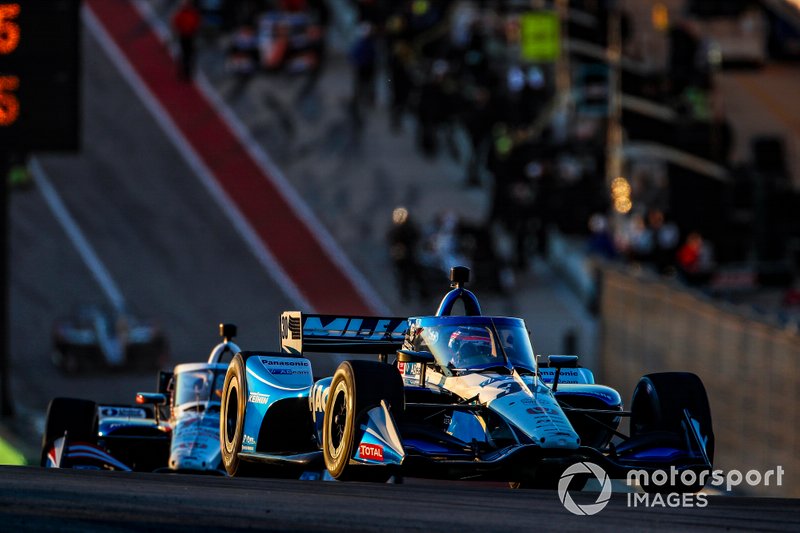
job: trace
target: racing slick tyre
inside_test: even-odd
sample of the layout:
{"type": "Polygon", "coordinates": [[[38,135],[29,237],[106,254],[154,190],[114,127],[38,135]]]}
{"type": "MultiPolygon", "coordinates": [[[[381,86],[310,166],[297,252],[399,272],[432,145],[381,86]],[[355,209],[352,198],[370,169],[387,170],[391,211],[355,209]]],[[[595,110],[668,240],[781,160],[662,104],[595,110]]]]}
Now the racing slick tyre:
{"type": "MultiPolygon", "coordinates": [[[[713,464],[715,444],[711,415],[707,394],[701,379],[693,373],[681,372],[665,372],[645,375],[641,378],[634,391],[631,403],[630,433],[632,438],[652,436],[662,439],[662,435],[686,446],[685,430],[686,420],[683,410],[687,410],[699,426],[699,434],[706,439],[706,452],[709,462],[713,464]]],[[[703,487],[690,487],[690,490],[698,490],[703,487]]]]}
{"type": "Polygon", "coordinates": [[[373,361],[354,360],[341,363],[333,376],[325,411],[325,418],[323,426],[322,445],[325,465],[331,476],[339,480],[386,482],[393,474],[387,467],[350,464],[350,459],[353,455],[355,445],[356,423],[366,411],[380,404],[381,400],[386,401],[393,416],[397,418],[404,411],[404,393],[402,379],[398,371],[393,366],[373,361]]]}
{"type": "Polygon", "coordinates": [[[70,441],[95,443],[97,439],[97,406],[95,402],[87,400],[70,398],[59,398],[52,399],[47,410],[45,429],[42,443],[41,466],[46,466],[48,453],[54,442],[66,434],[70,441]]]}
{"type": "Polygon", "coordinates": [[[260,473],[259,465],[241,461],[238,455],[242,448],[244,433],[244,422],[246,405],[248,394],[246,378],[246,357],[240,353],[235,355],[230,364],[226,373],[222,395],[222,402],[220,416],[220,430],[221,452],[224,467],[229,475],[237,477],[254,476],[260,473]]]}

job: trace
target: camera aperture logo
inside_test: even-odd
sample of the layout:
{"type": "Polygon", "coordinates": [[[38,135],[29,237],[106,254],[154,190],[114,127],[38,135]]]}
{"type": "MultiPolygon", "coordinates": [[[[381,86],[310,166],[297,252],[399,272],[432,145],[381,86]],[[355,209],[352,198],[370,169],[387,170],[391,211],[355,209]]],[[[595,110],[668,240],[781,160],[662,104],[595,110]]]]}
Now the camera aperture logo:
{"type": "Polygon", "coordinates": [[[559,498],[561,502],[567,510],[576,515],[588,516],[597,514],[605,508],[611,498],[612,488],[611,480],[602,467],[590,462],[580,462],[569,466],[563,473],[559,481],[557,490],[559,498]],[[597,478],[601,486],[601,489],[595,503],[579,505],[573,499],[568,490],[571,482],[576,475],[584,475],[590,474],[597,478]]]}
{"type": "MultiPolygon", "coordinates": [[[[654,469],[656,470],[634,469],[628,471],[626,482],[628,487],[636,490],[627,493],[627,504],[628,508],[645,507],[706,507],[708,503],[706,494],[699,491],[704,487],[723,488],[729,493],[735,488],[743,484],[750,487],[761,486],[782,486],[784,468],[780,465],[763,473],[757,470],[750,470],[745,473],[738,470],[723,471],[706,469],[697,471],[690,469],[679,469],[672,465],[669,470],[654,469]]],[[[557,490],[560,501],[568,511],[576,515],[589,516],[597,514],[605,508],[610,501],[612,490],[612,483],[610,478],[602,467],[590,462],[579,462],[568,467],[563,473],[559,481],[557,490]],[[593,475],[600,483],[601,489],[594,503],[580,505],[575,502],[569,492],[569,486],[575,476],[593,475]]]]}

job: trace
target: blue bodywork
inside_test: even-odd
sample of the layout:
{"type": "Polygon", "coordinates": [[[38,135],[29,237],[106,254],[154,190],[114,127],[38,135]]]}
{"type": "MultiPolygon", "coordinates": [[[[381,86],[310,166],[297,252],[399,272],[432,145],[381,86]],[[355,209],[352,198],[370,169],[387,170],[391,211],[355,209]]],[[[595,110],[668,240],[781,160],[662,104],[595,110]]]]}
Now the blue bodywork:
{"type": "Polygon", "coordinates": [[[334,378],[328,376],[314,381],[311,364],[303,352],[321,352],[398,355],[394,364],[402,378],[405,401],[402,420],[396,420],[385,400],[358,413],[349,464],[392,466],[410,475],[459,478],[512,479],[522,471],[535,473],[544,460],[562,465],[579,460],[600,461],[612,476],[632,467],[657,468],[673,465],[692,469],[705,464],[697,451],[658,442],[648,446],[620,446],[618,453],[608,446],[625,414],[620,393],[609,387],[596,384],[591,370],[566,363],[577,358],[559,356],[551,359],[558,368],[539,363],[532,350],[525,322],[518,318],[483,316],[477,298],[459,285],[444,297],[435,316],[409,317],[343,317],[285,312],[281,318],[281,352],[251,352],[245,360],[247,393],[240,458],[247,461],[321,468],[326,409],[334,378]],[[468,342],[484,348],[478,361],[465,362],[468,342]],[[450,315],[457,301],[464,303],[465,316],[450,315]]]}

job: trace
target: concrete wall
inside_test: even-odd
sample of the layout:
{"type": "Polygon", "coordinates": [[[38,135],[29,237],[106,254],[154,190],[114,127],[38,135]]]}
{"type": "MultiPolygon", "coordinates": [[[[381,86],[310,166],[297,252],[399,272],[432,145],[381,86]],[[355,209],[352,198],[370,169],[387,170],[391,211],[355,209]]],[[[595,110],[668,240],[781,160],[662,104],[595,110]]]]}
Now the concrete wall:
{"type": "Polygon", "coordinates": [[[782,487],[764,487],[751,491],[755,494],[800,497],[800,333],[761,321],[738,308],[724,306],[680,286],[646,274],[603,267],[601,279],[600,369],[602,381],[618,389],[628,403],[639,377],[646,373],[665,371],[689,371],[698,374],[705,384],[709,396],[716,439],[715,468],[766,471],[780,465],[785,469],[782,487]]]}

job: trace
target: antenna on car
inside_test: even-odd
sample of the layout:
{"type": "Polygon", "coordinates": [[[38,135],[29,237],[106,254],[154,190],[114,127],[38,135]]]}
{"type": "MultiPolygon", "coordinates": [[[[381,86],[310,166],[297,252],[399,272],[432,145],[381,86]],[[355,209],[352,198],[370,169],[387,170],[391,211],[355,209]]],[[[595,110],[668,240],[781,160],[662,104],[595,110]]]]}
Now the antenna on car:
{"type": "Polygon", "coordinates": [[[237,326],[230,323],[219,323],[219,333],[222,338],[222,342],[216,345],[212,350],[209,356],[208,361],[209,364],[216,364],[221,362],[222,356],[229,352],[231,358],[241,350],[233,341],[233,339],[237,334],[237,326]]]}
{"type": "Polygon", "coordinates": [[[237,334],[237,326],[234,324],[226,323],[222,323],[219,325],[220,331],[220,335],[223,339],[223,342],[228,342],[232,341],[237,334]]]}
{"type": "Polygon", "coordinates": [[[450,272],[450,280],[451,282],[450,287],[458,289],[462,289],[467,282],[469,282],[470,275],[470,271],[468,267],[462,266],[452,266],[450,272]]]}
{"type": "Polygon", "coordinates": [[[450,316],[455,302],[461,300],[464,306],[465,315],[470,316],[481,316],[481,310],[477,299],[474,294],[463,286],[469,281],[470,275],[470,268],[463,266],[452,266],[450,272],[451,290],[444,296],[436,313],[436,316],[450,316]]]}

